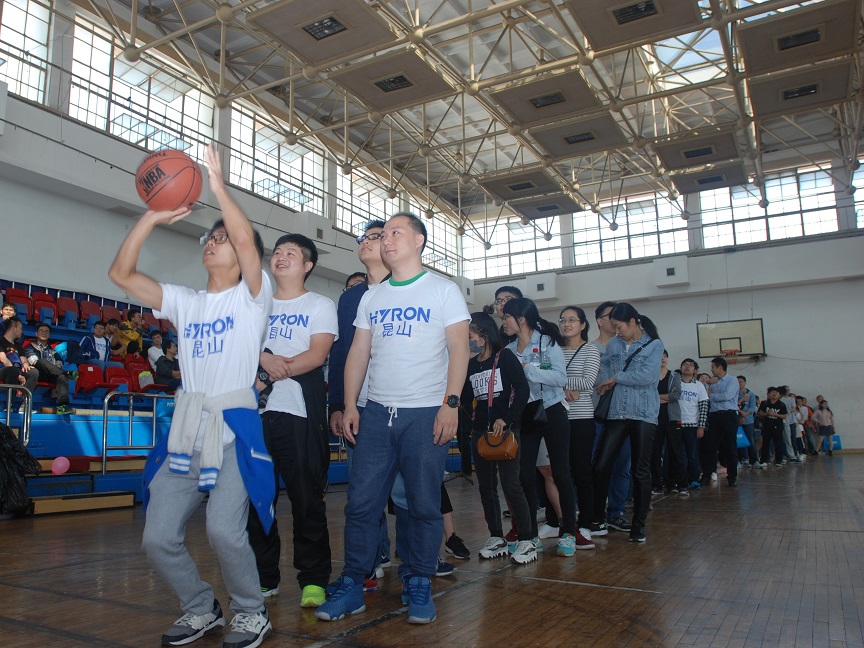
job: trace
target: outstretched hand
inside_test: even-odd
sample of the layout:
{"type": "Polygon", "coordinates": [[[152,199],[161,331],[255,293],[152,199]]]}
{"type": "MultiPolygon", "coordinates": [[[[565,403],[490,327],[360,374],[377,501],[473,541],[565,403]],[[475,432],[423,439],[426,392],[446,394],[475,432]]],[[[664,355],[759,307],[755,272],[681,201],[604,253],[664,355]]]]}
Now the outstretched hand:
{"type": "Polygon", "coordinates": [[[224,180],[220,154],[216,150],[215,145],[211,143],[205,148],[204,155],[204,161],[207,168],[211,190],[224,189],[224,180]]]}
{"type": "Polygon", "coordinates": [[[143,218],[149,219],[153,225],[159,225],[172,224],[182,219],[193,211],[187,205],[178,209],[170,211],[157,211],[149,210],[144,214],[143,218]]]}

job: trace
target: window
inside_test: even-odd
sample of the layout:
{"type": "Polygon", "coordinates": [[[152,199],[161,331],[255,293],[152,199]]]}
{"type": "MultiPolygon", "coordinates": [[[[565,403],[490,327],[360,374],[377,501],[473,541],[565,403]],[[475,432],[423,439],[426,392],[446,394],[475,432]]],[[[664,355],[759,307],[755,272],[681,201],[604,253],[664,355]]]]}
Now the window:
{"type": "Polygon", "coordinates": [[[352,170],[351,174],[345,175],[340,172],[337,176],[337,192],[336,227],[345,231],[358,234],[362,231],[363,227],[369,220],[380,219],[385,220],[394,213],[400,211],[400,204],[398,198],[394,199],[388,198],[385,190],[373,180],[373,176],[362,168],[352,170]]]}
{"type": "Polygon", "coordinates": [[[51,14],[48,7],[29,0],[4,0],[2,7],[2,22],[0,22],[0,41],[6,63],[0,69],[0,76],[8,85],[9,91],[32,101],[44,103],[48,68],[48,46],[51,21],[51,14]]]}

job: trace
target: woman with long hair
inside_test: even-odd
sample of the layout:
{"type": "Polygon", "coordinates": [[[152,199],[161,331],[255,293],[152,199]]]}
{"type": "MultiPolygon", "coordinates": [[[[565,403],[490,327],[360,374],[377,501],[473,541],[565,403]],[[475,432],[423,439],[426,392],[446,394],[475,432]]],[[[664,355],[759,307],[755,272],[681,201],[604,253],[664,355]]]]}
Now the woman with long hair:
{"type": "MultiPolygon", "coordinates": [[[[522,449],[520,479],[531,512],[536,511],[535,472],[540,440],[545,439],[555,484],[558,488],[562,513],[561,530],[557,551],[559,556],[573,556],[576,549],[591,549],[595,546],[575,528],[575,494],[569,467],[569,453],[570,435],[563,387],[567,384],[563,349],[564,339],[555,325],[541,318],[535,304],[530,299],[512,299],[503,306],[503,329],[506,335],[515,335],[516,339],[507,346],[517,357],[523,366],[530,389],[529,403],[522,416],[522,449]]],[[[536,546],[539,542],[536,515],[531,515],[531,534],[536,546]]]]}
{"type": "Polygon", "coordinates": [[[833,456],[833,435],[835,434],[833,422],[833,412],[829,409],[828,401],[823,399],[819,403],[818,409],[814,411],[812,419],[817,427],[819,435],[826,438],[827,450],[828,456],[833,456]]]}
{"type": "Polygon", "coordinates": [[[660,401],[657,387],[664,348],[654,323],[628,303],[623,302],[616,305],[609,315],[617,336],[610,340],[601,361],[601,382],[596,389],[601,395],[614,388],[606,422],[595,451],[594,474],[594,505],[595,523],[602,524],[604,519],[609,477],[612,464],[626,438],[630,440],[634,506],[630,535],[631,542],[645,542],[645,525],[651,499],[651,453],[658,420],[660,401]]]}
{"type": "Polygon", "coordinates": [[[593,516],[593,482],[592,459],[595,434],[594,408],[592,397],[600,366],[600,352],[598,346],[587,343],[590,326],[583,308],[573,305],[564,307],[559,316],[559,326],[565,341],[562,349],[564,357],[567,380],[565,387],[565,398],[567,402],[570,433],[569,464],[578,502],[578,526],[582,535],[590,539],[593,516]]]}
{"type": "Polygon", "coordinates": [[[472,433],[475,466],[483,509],[490,537],[479,553],[481,558],[494,558],[508,554],[508,544],[504,537],[497,487],[499,478],[514,521],[518,529],[518,541],[511,555],[511,562],[523,564],[536,560],[536,548],[532,542],[530,510],[520,483],[519,454],[522,445],[520,435],[521,417],[529,396],[529,386],[520,362],[509,349],[503,349],[497,325],[489,314],[479,312],[473,313],[469,327],[469,341],[471,357],[469,361],[465,394],[470,393],[476,404],[473,412],[472,433]],[[495,443],[509,427],[520,448],[515,459],[491,461],[483,457],[478,450],[478,443],[485,433],[495,443]],[[492,399],[491,408],[489,404],[490,394],[492,399]]]}

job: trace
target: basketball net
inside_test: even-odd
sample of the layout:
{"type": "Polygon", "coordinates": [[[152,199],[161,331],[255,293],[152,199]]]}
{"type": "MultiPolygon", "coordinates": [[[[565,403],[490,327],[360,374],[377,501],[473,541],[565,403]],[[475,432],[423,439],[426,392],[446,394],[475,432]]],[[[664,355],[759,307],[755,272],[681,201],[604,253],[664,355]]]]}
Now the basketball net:
{"type": "Polygon", "coordinates": [[[734,365],[738,363],[738,358],[739,350],[735,349],[730,349],[728,350],[722,350],[721,352],[728,365],[734,365]]]}

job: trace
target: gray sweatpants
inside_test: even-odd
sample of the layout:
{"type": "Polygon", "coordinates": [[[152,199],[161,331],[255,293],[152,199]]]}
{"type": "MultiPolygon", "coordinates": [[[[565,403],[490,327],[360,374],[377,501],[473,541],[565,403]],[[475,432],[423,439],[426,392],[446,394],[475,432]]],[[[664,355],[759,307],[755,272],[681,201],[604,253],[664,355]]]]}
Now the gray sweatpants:
{"type": "MultiPolygon", "coordinates": [[[[176,593],[184,612],[202,615],[212,611],[214,598],[213,587],[202,580],[195,563],[184,544],[186,524],[206,495],[198,490],[200,452],[192,455],[190,471],[186,475],[169,472],[167,459],[150,484],[150,501],[147,511],[142,546],[154,568],[176,593]]],[[[257,613],[265,609],[254,554],[249,544],[246,530],[249,502],[247,493],[238,468],[235,447],[232,443],[224,448],[222,465],[214,488],[210,490],[206,511],[206,527],[208,540],[219,561],[224,581],[231,598],[231,609],[235,612],[257,613]]]]}

